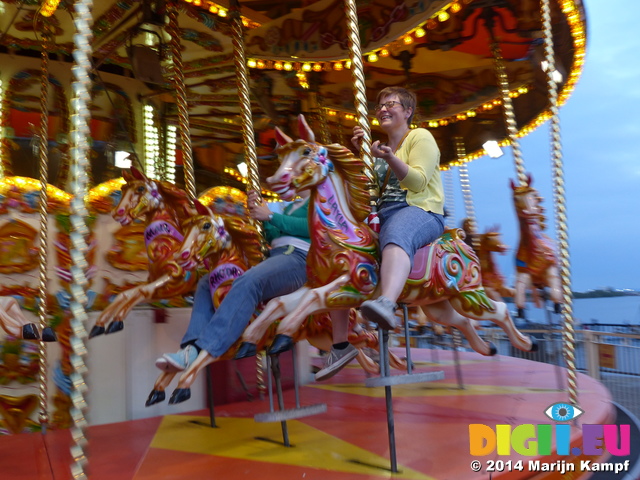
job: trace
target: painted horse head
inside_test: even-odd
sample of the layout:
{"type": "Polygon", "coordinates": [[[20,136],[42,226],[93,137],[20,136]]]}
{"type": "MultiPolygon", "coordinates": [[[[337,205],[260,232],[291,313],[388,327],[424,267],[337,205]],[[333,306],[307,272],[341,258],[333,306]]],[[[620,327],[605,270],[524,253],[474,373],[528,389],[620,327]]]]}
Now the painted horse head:
{"type": "Polygon", "coordinates": [[[246,219],[233,215],[217,215],[211,207],[207,206],[196,200],[194,204],[198,214],[183,222],[182,226],[185,233],[182,245],[176,250],[175,261],[184,268],[190,268],[207,260],[213,267],[221,262],[234,263],[241,266],[245,269],[260,262],[263,258],[259,233],[255,226],[249,223],[246,219]]]}
{"type": "Polygon", "coordinates": [[[276,140],[278,144],[276,152],[281,163],[275,174],[267,179],[270,188],[284,200],[291,200],[297,192],[315,187],[319,185],[332,175],[339,175],[344,179],[340,184],[347,185],[344,193],[357,220],[361,221],[370,214],[369,194],[365,186],[369,180],[362,174],[364,163],[348,149],[338,144],[322,145],[315,142],[315,136],[302,114],[298,120],[300,139],[294,141],[276,127],[276,140]]]}
{"type": "Polygon", "coordinates": [[[123,171],[123,177],[127,183],[122,188],[122,198],[112,213],[113,218],[123,225],[128,225],[134,220],[146,217],[158,210],[173,208],[181,222],[193,213],[186,192],[167,182],[163,182],[147,178],[142,172],[133,167],[129,171],[123,171]]]}
{"type": "Polygon", "coordinates": [[[509,250],[508,246],[502,243],[501,236],[498,226],[494,226],[486,230],[484,234],[480,235],[480,241],[479,250],[486,252],[495,252],[503,254],[509,250]]]}
{"type": "Polygon", "coordinates": [[[519,220],[529,223],[538,223],[544,229],[545,216],[544,214],[545,210],[542,204],[542,198],[537,190],[532,187],[533,180],[530,174],[528,174],[526,183],[522,185],[516,185],[514,181],[510,180],[511,187],[513,191],[514,206],[519,220]]]}
{"type": "Polygon", "coordinates": [[[185,233],[184,239],[181,246],[176,253],[176,262],[185,269],[195,268],[199,264],[213,254],[230,248],[231,244],[231,238],[225,227],[224,222],[221,217],[213,213],[209,208],[205,206],[197,200],[195,200],[196,215],[183,222],[182,226],[185,233]]]}

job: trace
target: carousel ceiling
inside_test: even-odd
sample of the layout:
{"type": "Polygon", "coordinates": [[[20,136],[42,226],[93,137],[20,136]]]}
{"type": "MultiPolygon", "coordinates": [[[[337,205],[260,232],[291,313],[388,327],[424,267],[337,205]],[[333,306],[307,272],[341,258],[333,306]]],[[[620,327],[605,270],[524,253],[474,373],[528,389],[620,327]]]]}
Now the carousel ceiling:
{"type": "MultiPolygon", "coordinates": [[[[481,145],[490,138],[502,140],[507,136],[491,44],[492,37],[498,44],[504,61],[519,132],[524,135],[549,117],[546,74],[541,67],[544,55],[540,0],[358,0],[357,7],[369,107],[374,105],[376,93],[387,85],[407,86],[418,93],[419,107],[417,123],[432,130],[441,149],[443,166],[482,155],[481,145]],[[456,147],[455,137],[463,140],[464,156],[456,147]]],[[[347,145],[355,121],[354,92],[343,0],[296,0],[286,1],[248,0],[239,2],[250,83],[254,128],[264,147],[258,154],[269,151],[269,133],[276,124],[290,131],[291,119],[301,112],[311,117],[317,131],[322,130],[329,140],[347,145]]],[[[123,119],[131,108],[119,86],[100,80],[101,71],[119,75],[123,82],[138,82],[138,100],[153,102],[168,122],[177,123],[175,89],[171,83],[173,39],[166,29],[166,0],[95,0],[92,47],[97,89],[112,95],[95,95],[93,118],[107,122],[117,117],[121,127],[110,131],[133,135],[123,119]]],[[[189,109],[190,134],[195,148],[224,148],[227,163],[236,164],[243,151],[242,125],[236,75],[230,1],[178,0],[179,41],[189,109]]],[[[72,2],[63,0],[50,17],[40,16],[40,0],[5,0],[0,3],[0,53],[11,56],[39,57],[45,42],[52,61],[72,63],[74,26],[72,2]]],[[[561,76],[559,103],[567,100],[581,72],[586,42],[585,12],[581,0],[550,0],[556,70],[561,76]]],[[[18,112],[36,112],[39,108],[39,73],[35,71],[13,82],[7,102],[18,112]]],[[[64,85],[54,86],[55,93],[49,103],[50,114],[65,128],[64,85]]],[[[205,159],[198,163],[203,170],[220,168],[205,159]]]]}

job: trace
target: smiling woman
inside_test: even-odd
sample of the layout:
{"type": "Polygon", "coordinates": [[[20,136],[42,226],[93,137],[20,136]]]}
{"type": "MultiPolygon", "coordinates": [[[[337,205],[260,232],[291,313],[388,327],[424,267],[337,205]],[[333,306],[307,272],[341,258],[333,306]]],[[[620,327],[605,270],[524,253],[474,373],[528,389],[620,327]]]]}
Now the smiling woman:
{"type": "MultiPolygon", "coordinates": [[[[376,114],[380,127],[388,136],[388,143],[373,142],[372,153],[376,158],[374,166],[380,187],[379,214],[381,222],[380,243],[381,257],[381,294],[378,299],[365,301],[360,309],[366,318],[386,329],[396,328],[395,304],[411,270],[414,255],[419,248],[432,242],[444,232],[444,193],[439,168],[440,152],[431,133],[422,128],[410,129],[411,123],[416,111],[417,100],[415,93],[399,87],[386,87],[377,96],[376,114]]],[[[362,143],[363,133],[361,127],[355,127],[352,141],[358,149],[362,143]]]]}

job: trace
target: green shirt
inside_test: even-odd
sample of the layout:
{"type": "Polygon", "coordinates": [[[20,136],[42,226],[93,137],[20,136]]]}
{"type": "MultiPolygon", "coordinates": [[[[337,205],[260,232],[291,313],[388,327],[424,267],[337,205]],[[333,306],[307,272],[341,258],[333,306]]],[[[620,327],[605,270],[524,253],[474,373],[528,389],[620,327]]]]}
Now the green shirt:
{"type": "Polygon", "coordinates": [[[305,241],[310,242],[310,236],[308,220],[308,214],[309,202],[308,198],[303,205],[291,213],[291,210],[294,204],[290,204],[285,208],[283,213],[274,213],[271,220],[264,222],[265,233],[267,241],[270,243],[276,238],[283,236],[293,236],[305,241]]]}

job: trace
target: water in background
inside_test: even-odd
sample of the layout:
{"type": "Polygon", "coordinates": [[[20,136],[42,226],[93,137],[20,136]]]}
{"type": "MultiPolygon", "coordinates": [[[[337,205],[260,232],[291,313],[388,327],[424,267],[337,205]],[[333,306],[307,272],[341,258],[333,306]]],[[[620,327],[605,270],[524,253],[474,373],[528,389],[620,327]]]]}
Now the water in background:
{"type": "MultiPolygon", "coordinates": [[[[621,296],[619,297],[609,297],[578,299],[573,299],[573,316],[576,323],[587,323],[640,325],[640,296],[621,296]]],[[[526,317],[529,321],[541,323],[547,323],[545,309],[535,308],[533,304],[527,304],[526,317]]],[[[514,304],[508,302],[508,309],[515,312],[516,308],[514,304]]],[[[558,315],[551,315],[555,322],[558,322],[558,315]]]]}

